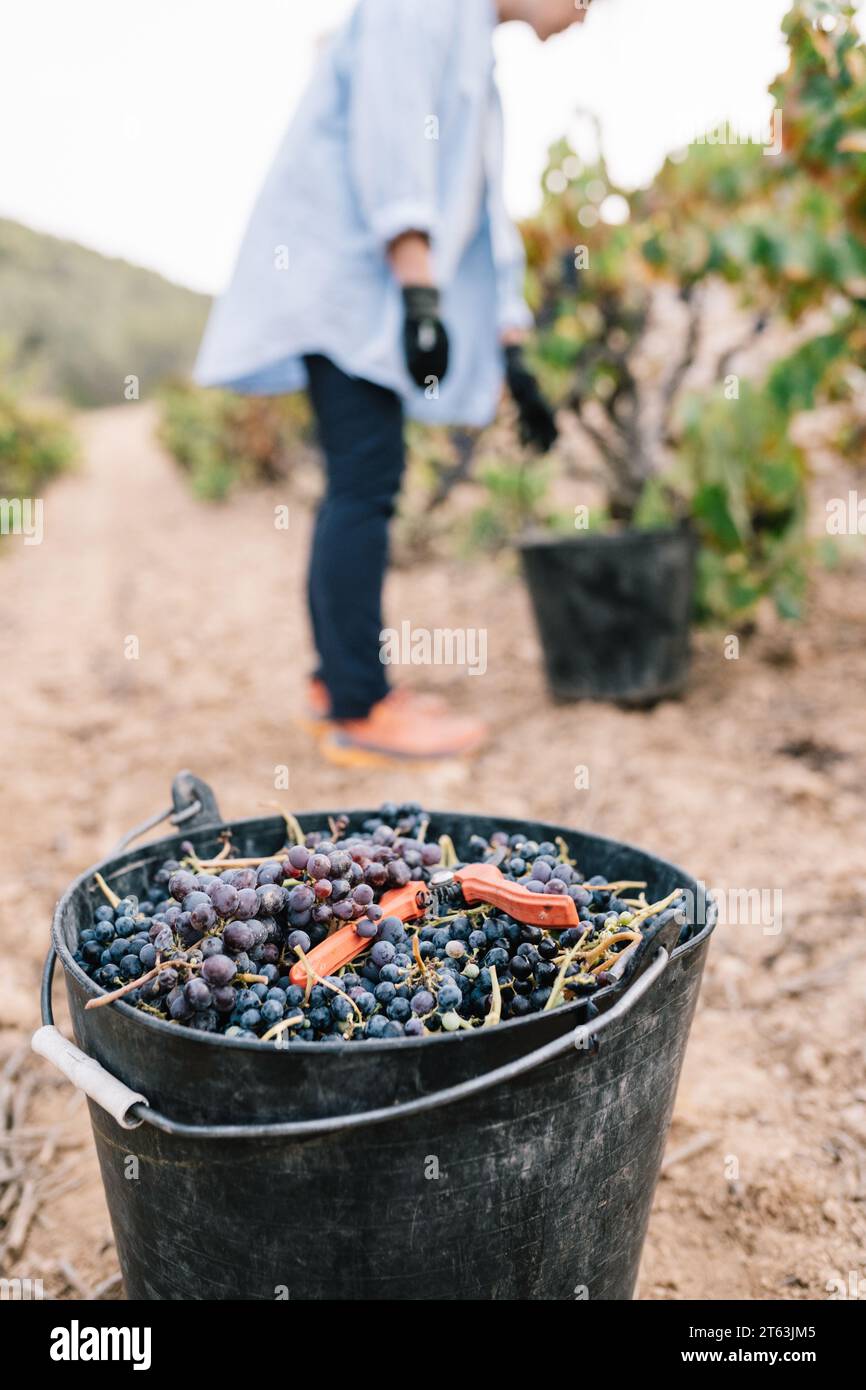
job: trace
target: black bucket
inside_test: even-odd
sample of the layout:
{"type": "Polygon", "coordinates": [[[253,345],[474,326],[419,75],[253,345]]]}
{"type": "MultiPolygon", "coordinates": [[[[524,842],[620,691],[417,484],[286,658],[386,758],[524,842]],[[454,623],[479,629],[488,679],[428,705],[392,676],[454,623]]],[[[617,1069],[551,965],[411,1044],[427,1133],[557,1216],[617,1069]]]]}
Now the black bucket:
{"type": "Polygon", "coordinates": [[[681,693],[688,677],[690,628],[694,607],[697,543],[690,529],[682,529],[567,538],[553,537],[527,538],[519,548],[540,635],[549,686],[556,699],[601,699],[644,706],[681,693]]]}
{"type": "MultiPolygon", "coordinates": [[[[127,1296],[147,1300],[506,1300],[630,1299],[715,915],[670,954],[661,949],[645,973],[589,1022],[585,1001],[486,1029],[412,1039],[329,1046],[298,1042],[281,1049],[172,1026],[120,1002],[85,1012],[86,1001],[101,993],[71,957],[79,930],[91,920],[95,891],[92,868],[73,883],[57,906],[43,990],[43,1023],[52,1024],[50,993],[55,953],[62,963],[78,1048],[149,1102],[115,1110],[118,1120],[90,1101],[91,1118],[127,1296]]],[[[465,856],[470,835],[520,829],[541,842],[562,834],[578,862],[614,880],[647,880],[652,901],[679,887],[696,892],[696,881],[670,864],[638,849],[559,826],[447,813],[432,815],[429,834],[449,834],[465,856]]],[[[141,893],[152,870],[179,850],[178,834],[96,865],[118,894],[141,893]]],[[[243,857],[273,853],[286,842],[281,817],[231,822],[233,842],[243,857]]],[[[210,810],[184,824],[200,853],[216,852],[220,844],[210,810]]],[[[298,817],[306,830],[327,828],[327,811],[298,817]]],[[[354,827],[372,812],[357,812],[354,827]]]]}

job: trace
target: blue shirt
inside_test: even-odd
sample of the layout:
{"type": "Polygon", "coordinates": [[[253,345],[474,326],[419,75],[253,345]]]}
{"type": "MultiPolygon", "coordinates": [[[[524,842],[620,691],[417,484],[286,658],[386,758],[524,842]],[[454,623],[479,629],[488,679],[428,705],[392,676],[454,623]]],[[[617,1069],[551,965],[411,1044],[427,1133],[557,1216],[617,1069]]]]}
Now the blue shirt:
{"type": "Polygon", "coordinates": [[[303,354],[324,354],[344,371],[399,392],[411,417],[431,423],[488,424],[495,414],[502,385],[501,330],[532,324],[523,295],[525,262],[521,238],[507,215],[503,194],[503,121],[494,74],[493,35],[497,20],[493,0],[362,0],[324,53],[258,198],[228,290],[213,307],[195,370],[198,382],[258,394],[286,393],[306,386],[303,354]],[[438,388],[418,389],[408,375],[402,352],[403,299],[386,259],[387,244],[407,229],[428,232],[451,346],[450,370],[438,388]]]}

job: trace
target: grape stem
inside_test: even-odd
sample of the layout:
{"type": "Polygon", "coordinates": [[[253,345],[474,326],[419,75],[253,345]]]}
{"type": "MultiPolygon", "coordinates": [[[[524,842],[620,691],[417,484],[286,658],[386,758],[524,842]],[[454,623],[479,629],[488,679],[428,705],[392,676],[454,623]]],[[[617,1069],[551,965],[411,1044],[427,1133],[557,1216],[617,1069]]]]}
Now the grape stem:
{"type": "MultiPolygon", "coordinates": [[[[128,982],[114,991],[88,1001],[85,1010],[101,1007],[117,1000],[155,978],[165,969],[169,968],[194,970],[201,967],[204,961],[179,960],[175,959],[162,960],[148,972],[136,979],[128,982]]],[[[268,983],[267,977],[245,973],[235,977],[247,983],[268,983]]]]}
{"type": "Polygon", "coordinates": [[[427,968],[420,950],[420,940],[416,931],[412,941],[412,951],[419,970],[423,979],[428,980],[429,978],[427,968]]]}
{"type": "Polygon", "coordinates": [[[277,809],[279,811],[285,822],[288,833],[294,845],[303,846],[305,842],[306,837],[296,817],[291,813],[284,810],[278,801],[270,801],[261,804],[277,809]]]}
{"type": "Polygon", "coordinates": [[[443,868],[452,868],[459,862],[453,842],[450,836],[443,834],[438,841],[442,855],[441,863],[443,868]]]}
{"type": "Polygon", "coordinates": [[[648,905],[635,915],[629,925],[631,929],[639,925],[644,921],[656,915],[665,909],[677,898],[682,894],[683,889],[677,888],[666,897],[658,902],[648,905]]]}
{"type": "Polygon", "coordinates": [[[122,899],[109,887],[100,873],[96,871],[94,878],[97,885],[102,891],[111,907],[116,909],[122,899]]]}
{"type": "Polygon", "coordinates": [[[566,976],[566,971],[580,950],[589,932],[586,930],[578,942],[567,953],[561,965],[557,976],[543,1011],[547,1011],[556,1006],[562,993],[566,976]]]}
{"type": "Polygon", "coordinates": [[[203,962],[178,961],[174,959],[159,962],[151,970],[135,980],[130,981],[118,988],[95,999],[89,1000],[85,1006],[86,1010],[104,1006],[119,999],[153,979],[164,969],[172,967],[177,969],[184,966],[191,969],[200,967],[203,962]]]}
{"type": "Polygon", "coordinates": [[[476,907],[467,909],[433,919],[424,922],[424,926],[435,927],[455,920],[460,917],[472,917],[488,913],[491,909],[491,904],[484,903],[476,907]]]}
{"type": "Polygon", "coordinates": [[[310,964],[304,951],[299,947],[294,947],[308,975],[307,986],[305,996],[305,1003],[309,998],[313,983],[317,983],[331,990],[347,1000],[360,1020],[363,1016],[360,1009],[356,1002],[344,991],[331,983],[318,974],[310,964]]]}
{"type": "Polygon", "coordinates": [[[582,963],[585,968],[607,955],[613,946],[623,942],[635,942],[641,940],[641,932],[626,931],[616,933],[595,946],[592,950],[584,954],[582,963]]]}
{"type": "MultiPolygon", "coordinates": [[[[478,1026],[478,1021],[463,1019],[458,1013],[457,1017],[459,1021],[459,1025],[461,1029],[472,1031],[478,1026]]],[[[430,1029],[424,1029],[429,1033],[430,1029]]]]}
{"type": "Polygon", "coordinates": [[[617,882],[591,886],[591,892],[605,891],[609,891],[616,894],[625,889],[633,888],[644,889],[647,887],[647,883],[638,881],[619,881],[617,882]]]}
{"type": "Polygon", "coordinates": [[[502,996],[495,966],[490,965],[491,988],[491,1007],[483,1023],[484,1027],[498,1025],[501,1019],[502,996]]]}
{"type": "Polygon", "coordinates": [[[281,1035],[285,1030],[304,1022],[304,1014],[297,1014],[288,1019],[281,1020],[265,1033],[261,1036],[261,1041],[268,1041],[281,1035]]]}

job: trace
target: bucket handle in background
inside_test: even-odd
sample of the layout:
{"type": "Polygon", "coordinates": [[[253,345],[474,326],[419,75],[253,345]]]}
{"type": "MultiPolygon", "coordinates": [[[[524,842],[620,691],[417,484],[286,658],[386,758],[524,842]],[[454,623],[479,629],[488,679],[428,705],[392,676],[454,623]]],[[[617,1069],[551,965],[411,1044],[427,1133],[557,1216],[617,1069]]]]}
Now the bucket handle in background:
{"type": "MultiPolygon", "coordinates": [[[[57,951],[51,940],[44,967],[41,986],[41,1007],[43,1026],[35,1032],[31,1040],[32,1049],[53,1063],[72,1083],[100,1105],[124,1128],[136,1128],[143,1120],[131,1114],[135,1105],[147,1107],[147,1098],[129,1088],[71,1042],[54,1026],[51,991],[57,951]]],[[[208,784],[187,770],[175,775],[172,784],[172,805],[125,833],[109,853],[108,858],[116,858],[137,838],[167,821],[176,827],[184,826],[194,830],[223,823],[214,793],[208,784]]]]}
{"type": "Polygon", "coordinates": [[[165,810],[152,816],[125,834],[109,852],[107,858],[112,859],[120,855],[136,839],[168,820],[176,828],[184,826],[191,830],[223,823],[214,793],[208,784],[188,771],[182,771],[175,776],[172,782],[172,805],[165,810]]]}
{"type": "Polygon", "coordinates": [[[51,979],[54,967],[53,952],[47,960],[42,995],[43,1027],[34,1034],[33,1048],[60,1068],[71,1081],[105,1109],[123,1128],[135,1128],[145,1122],[172,1136],[202,1140],[315,1138],[409,1117],[458,1102],[523,1075],[573,1049],[585,1050],[594,1038],[613,1023],[624,1017],[663,974],[672,956],[662,946],[649,967],[608,1011],[536,1050],[494,1070],[417,1099],[358,1113],[300,1121],[242,1125],[199,1125],[177,1122],[153,1109],[144,1097],[130,1090],[114,1076],[62,1036],[54,1026],[51,1005],[51,979]]]}

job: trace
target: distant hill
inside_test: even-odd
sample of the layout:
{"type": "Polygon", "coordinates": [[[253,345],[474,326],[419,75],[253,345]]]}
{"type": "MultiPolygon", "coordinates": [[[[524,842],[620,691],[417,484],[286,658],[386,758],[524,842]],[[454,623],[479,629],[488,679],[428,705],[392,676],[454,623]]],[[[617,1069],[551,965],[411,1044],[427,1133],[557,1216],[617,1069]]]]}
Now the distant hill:
{"type": "Polygon", "coordinates": [[[0,218],[0,366],[30,392],[64,399],[78,406],[89,407],[122,402],[125,377],[138,375],[142,397],[168,377],[186,374],[191,369],[210,303],[208,297],[175,285],[154,272],[28,228],[12,221],[0,218]]]}

